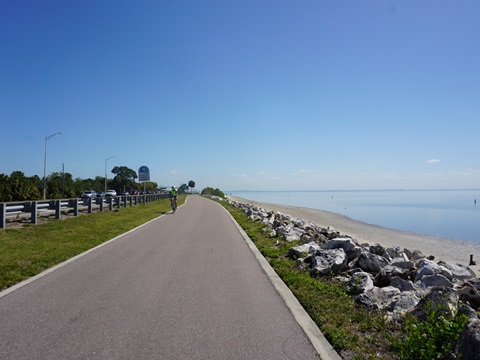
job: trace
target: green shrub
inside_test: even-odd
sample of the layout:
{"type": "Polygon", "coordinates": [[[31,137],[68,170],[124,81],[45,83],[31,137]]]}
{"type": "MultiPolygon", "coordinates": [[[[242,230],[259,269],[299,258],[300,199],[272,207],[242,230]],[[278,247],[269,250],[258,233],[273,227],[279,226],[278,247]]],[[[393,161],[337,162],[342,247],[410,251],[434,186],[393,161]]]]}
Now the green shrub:
{"type": "Polygon", "coordinates": [[[406,319],[406,337],[399,341],[398,347],[400,358],[407,360],[423,360],[442,359],[453,351],[461,333],[465,325],[468,320],[468,316],[464,314],[456,314],[451,318],[448,317],[446,309],[441,307],[434,308],[431,304],[426,304],[427,308],[427,319],[424,321],[419,321],[415,316],[411,316],[406,319]]]}
{"type": "Polygon", "coordinates": [[[214,189],[210,187],[206,187],[201,191],[201,195],[210,196],[217,196],[223,198],[225,198],[225,195],[220,189],[216,188],[214,189]]]}

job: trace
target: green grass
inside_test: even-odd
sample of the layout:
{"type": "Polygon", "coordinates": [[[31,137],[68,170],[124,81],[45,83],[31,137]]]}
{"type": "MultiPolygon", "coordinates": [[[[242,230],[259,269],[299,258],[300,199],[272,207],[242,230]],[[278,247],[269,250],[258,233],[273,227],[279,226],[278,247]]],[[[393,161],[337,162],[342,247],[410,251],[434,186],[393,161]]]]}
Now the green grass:
{"type": "Polygon", "coordinates": [[[264,224],[250,221],[245,213],[225,202],[221,202],[250,237],[262,254],[290,289],[331,344],[344,359],[399,359],[390,340],[401,334],[401,329],[386,322],[382,313],[378,312],[372,312],[356,304],[353,298],[346,293],[344,284],[339,281],[329,277],[317,278],[310,276],[309,272],[303,272],[297,269],[296,262],[287,257],[288,249],[298,243],[287,243],[275,238],[268,237],[264,224]]]}
{"type": "Polygon", "coordinates": [[[419,360],[442,359],[453,349],[465,325],[468,321],[468,315],[456,313],[453,318],[447,315],[450,312],[448,307],[436,307],[430,303],[426,303],[424,307],[427,317],[426,321],[420,322],[414,317],[407,317],[406,324],[407,336],[399,341],[394,342],[402,359],[411,360],[419,360]]]}
{"type": "Polygon", "coordinates": [[[401,329],[385,321],[384,314],[377,312],[372,312],[356,304],[353,298],[346,293],[344,284],[333,278],[326,277],[320,278],[314,278],[307,272],[303,272],[297,269],[296,262],[287,257],[288,249],[298,243],[286,243],[276,238],[269,237],[263,224],[250,221],[245,213],[225,202],[220,202],[228,210],[253,241],[262,254],[293,293],[321,330],[332,346],[340,353],[343,358],[354,359],[398,359],[397,354],[390,340],[402,334],[401,329]]]}
{"type": "Polygon", "coordinates": [[[287,257],[288,249],[299,243],[287,243],[278,238],[269,237],[265,224],[250,221],[243,211],[223,201],[221,203],[232,215],[249,236],[266,259],[290,289],[321,330],[330,343],[343,359],[396,359],[403,360],[440,359],[453,350],[467,319],[466,315],[458,314],[453,318],[445,318],[443,309],[432,309],[427,312],[428,318],[425,322],[409,316],[404,327],[385,321],[385,314],[378,311],[371,311],[356,304],[351,296],[346,293],[345,285],[341,281],[328,277],[313,278],[308,272],[303,272],[296,267],[296,262],[287,257]]]}
{"type": "MultiPolygon", "coordinates": [[[[8,228],[0,231],[0,291],[10,287],[55,265],[132,229],[171,210],[169,198],[154,202],[123,208],[117,211],[106,211],[75,217],[70,215],[62,220],[48,219],[44,224],[30,225],[18,229],[8,228]]],[[[182,195],[177,198],[179,206],[185,202],[186,195],[182,195]]]]}

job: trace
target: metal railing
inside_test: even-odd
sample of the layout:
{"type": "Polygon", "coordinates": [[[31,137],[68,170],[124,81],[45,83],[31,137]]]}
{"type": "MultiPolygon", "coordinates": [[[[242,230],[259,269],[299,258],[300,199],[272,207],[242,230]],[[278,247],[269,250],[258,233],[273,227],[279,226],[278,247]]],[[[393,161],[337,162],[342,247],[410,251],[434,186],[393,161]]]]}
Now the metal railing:
{"type": "Polygon", "coordinates": [[[168,198],[170,194],[163,193],[159,194],[127,195],[112,197],[103,197],[79,199],[67,199],[45,200],[14,202],[6,202],[0,203],[0,228],[5,229],[8,221],[19,219],[25,220],[30,218],[31,224],[38,224],[38,217],[55,215],[55,219],[60,219],[63,213],[73,213],[74,216],[78,216],[80,211],[86,211],[89,215],[95,210],[100,211],[118,209],[122,207],[133,206],[156,201],[160,199],[168,198]]]}

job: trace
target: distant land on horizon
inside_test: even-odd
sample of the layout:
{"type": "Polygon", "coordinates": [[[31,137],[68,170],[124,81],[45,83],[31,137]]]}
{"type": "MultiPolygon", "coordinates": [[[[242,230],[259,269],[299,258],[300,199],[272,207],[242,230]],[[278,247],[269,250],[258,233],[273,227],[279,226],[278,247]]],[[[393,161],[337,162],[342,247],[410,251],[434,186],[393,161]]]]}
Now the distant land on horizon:
{"type": "Polygon", "coordinates": [[[480,188],[469,188],[467,189],[338,189],[316,190],[246,190],[248,189],[240,190],[227,190],[224,192],[237,192],[235,193],[244,192],[365,192],[369,191],[371,192],[375,191],[379,192],[386,191],[480,191],[480,188]]]}

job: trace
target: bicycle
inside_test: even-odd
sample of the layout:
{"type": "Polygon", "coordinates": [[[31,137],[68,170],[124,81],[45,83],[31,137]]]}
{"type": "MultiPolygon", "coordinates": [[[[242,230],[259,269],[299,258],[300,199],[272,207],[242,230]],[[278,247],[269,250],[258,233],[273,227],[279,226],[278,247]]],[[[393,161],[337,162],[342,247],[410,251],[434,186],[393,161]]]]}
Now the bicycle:
{"type": "Polygon", "coordinates": [[[172,212],[175,213],[177,208],[177,201],[176,197],[172,197],[171,200],[171,202],[172,212]]]}

